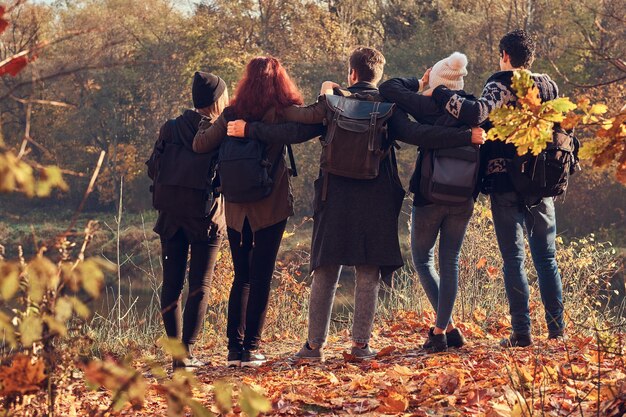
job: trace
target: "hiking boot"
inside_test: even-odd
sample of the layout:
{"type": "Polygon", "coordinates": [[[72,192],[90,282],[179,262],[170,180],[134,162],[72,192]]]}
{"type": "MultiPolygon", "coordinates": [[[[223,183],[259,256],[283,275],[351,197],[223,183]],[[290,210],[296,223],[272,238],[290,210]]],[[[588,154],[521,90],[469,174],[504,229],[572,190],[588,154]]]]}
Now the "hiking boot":
{"type": "Polygon", "coordinates": [[[289,358],[289,362],[301,362],[299,361],[308,362],[324,362],[325,360],[323,352],[321,346],[319,346],[314,349],[312,349],[307,341],[300,350],[289,358]]]}
{"type": "MultiPolygon", "coordinates": [[[[423,343],[422,348],[426,350],[429,350],[432,346],[431,340],[430,340],[427,335],[427,338],[425,342],[423,343]]],[[[431,327],[429,330],[429,335],[430,333],[430,332],[434,331],[434,327],[431,327]]]]}
{"type": "Polygon", "coordinates": [[[433,353],[442,352],[447,351],[448,346],[447,345],[447,340],[446,333],[438,334],[434,334],[434,327],[431,327],[428,334],[428,339],[423,348],[433,353]]]}
{"type": "MultiPolygon", "coordinates": [[[[466,340],[461,332],[458,328],[455,328],[449,332],[446,332],[446,340],[448,348],[460,348],[466,344],[466,340]]],[[[423,349],[429,350],[432,345],[430,339],[427,339],[423,345],[423,349]]],[[[430,329],[434,331],[434,326],[430,329]]]]}
{"type": "Polygon", "coordinates": [[[520,333],[512,332],[509,338],[503,339],[500,342],[500,346],[505,348],[518,347],[527,347],[533,344],[530,334],[524,334],[520,333]]]}
{"type": "Polygon", "coordinates": [[[227,359],[227,363],[228,367],[237,367],[241,366],[242,354],[242,352],[237,350],[238,351],[229,351],[228,354],[227,359]]]}
{"type": "Polygon", "coordinates": [[[351,355],[355,357],[355,359],[363,361],[364,360],[368,360],[372,359],[377,356],[377,351],[370,348],[368,343],[363,348],[355,346],[351,347],[351,355]]]}
{"type": "Polygon", "coordinates": [[[267,362],[267,358],[263,354],[248,350],[244,350],[241,357],[241,367],[257,367],[261,366],[267,362]]]}
{"type": "Polygon", "coordinates": [[[203,367],[207,365],[206,363],[200,360],[193,356],[188,357],[181,360],[177,359],[173,359],[173,368],[174,370],[178,369],[193,370],[197,368],[203,367]]]}
{"type": "Polygon", "coordinates": [[[455,328],[449,332],[446,332],[446,339],[448,348],[460,348],[466,344],[466,340],[461,332],[458,328],[455,328]]]}

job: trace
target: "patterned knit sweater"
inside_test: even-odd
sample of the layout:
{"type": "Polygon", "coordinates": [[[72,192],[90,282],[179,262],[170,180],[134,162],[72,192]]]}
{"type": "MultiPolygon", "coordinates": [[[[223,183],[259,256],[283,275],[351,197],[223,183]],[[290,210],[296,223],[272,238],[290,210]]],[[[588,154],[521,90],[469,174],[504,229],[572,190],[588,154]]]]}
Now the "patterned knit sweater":
{"type": "MultiPolygon", "coordinates": [[[[492,126],[488,116],[492,110],[507,105],[515,105],[517,98],[511,86],[512,82],[513,71],[501,71],[493,74],[487,81],[480,98],[476,99],[460,96],[454,91],[442,86],[436,88],[433,93],[433,97],[438,104],[444,107],[453,117],[470,126],[480,126],[487,130],[492,126]]],[[[481,190],[484,194],[509,192],[514,190],[506,171],[507,163],[515,156],[516,152],[514,145],[505,143],[501,141],[488,141],[481,148],[481,190]]],[[[548,101],[558,97],[558,88],[555,82],[546,74],[532,74],[532,78],[539,90],[541,101],[548,101]]]]}

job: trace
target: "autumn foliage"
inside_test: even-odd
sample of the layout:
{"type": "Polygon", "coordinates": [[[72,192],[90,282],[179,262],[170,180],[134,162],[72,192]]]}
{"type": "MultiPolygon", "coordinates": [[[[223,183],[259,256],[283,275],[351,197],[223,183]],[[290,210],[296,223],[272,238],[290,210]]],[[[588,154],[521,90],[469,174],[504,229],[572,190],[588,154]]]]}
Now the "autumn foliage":
{"type": "Polygon", "coordinates": [[[575,103],[565,96],[544,102],[540,100],[538,88],[533,83],[530,72],[525,70],[514,71],[512,86],[517,96],[516,105],[503,106],[492,111],[490,118],[494,126],[488,133],[488,140],[501,140],[515,145],[520,156],[530,152],[536,156],[551,142],[554,125],[558,123],[562,128],[580,135],[590,135],[589,139],[582,146],[580,155],[582,159],[590,160],[594,166],[604,168],[616,161],[616,179],[626,185],[626,105],[614,117],[605,117],[609,107],[601,103],[592,104],[589,98],[583,96],[575,103]]]}
{"type": "MultiPolygon", "coordinates": [[[[205,339],[198,355],[211,364],[194,374],[171,370],[169,359],[186,354],[177,341],[155,337],[147,347],[129,338],[123,339],[125,353],[101,351],[92,328],[93,302],[102,295],[110,262],[86,254],[99,225],[90,221],[81,232],[75,226],[39,247],[35,256],[25,257],[20,246],[17,259],[5,259],[3,246],[0,250],[0,416],[95,416],[134,415],[138,416],[291,415],[341,414],[430,416],[435,415],[517,416],[626,415],[626,338],[622,321],[604,307],[618,290],[610,286],[610,278],[623,269],[609,243],[595,243],[593,236],[564,244],[561,238],[558,254],[566,288],[571,308],[567,340],[548,341],[539,336],[533,349],[500,349],[496,341],[508,334],[510,326],[502,300],[502,272],[493,243],[493,230],[487,206],[478,204],[473,233],[475,239],[462,249],[459,327],[470,341],[468,347],[430,356],[420,348],[434,315],[420,301],[414,273],[406,271],[400,289],[387,290],[371,343],[380,351],[373,361],[360,363],[345,351],[350,342],[345,320],[337,320],[337,331],[330,335],[326,363],[312,366],[285,360],[302,345],[308,287],[305,282],[307,254],[300,244],[284,253],[277,270],[264,347],[272,360],[259,370],[228,369],[224,366],[223,327],[232,268],[226,256],[219,257],[217,278],[211,288],[211,305],[205,339]]],[[[542,104],[527,72],[517,72],[514,80],[519,106],[496,110],[491,116],[495,126],[489,133],[491,139],[515,143],[520,153],[539,153],[551,139],[555,122],[585,138],[581,155],[598,167],[615,166],[617,179],[626,184],[626,108],[616,112],[585,97],[574,101],[564,97],[542,104]]],[[[45,197],[69,190],[62,168],[26,158],[33,143],[27,124],[25,134],[13,141],[21,145],[14,150],[0,135],[0,194],[16,193],[31,197],[45,197]]],[[[116,156],[96,185],[104,201],[116,199],[115,189],[118,178],[140,178],[141,150],[133,143],[110,143],[101,149],[116,156]]],[[[329,49],[347,34],[339,13],[331,20],[311,3],[305,9],[319,17],[321,27],[303,27],[298,59],[329,49]],[[323,43],[323,48],[306,47],[306,36],[323,43]]],[[[0,62],[0,78],[13,81],[41,52],[44,41],[19,50],[0,62]]],[[[400,39],[412,22],[408,12],[394,17],[395,33],[400,39]]],[[[0,5],[0,35],[11,25],[7,16],[21,1],[10,6],[0,5]]],[[[220,55],[221,70],[235,72],[237,61],[220,55]]],[[[90,92],[102,89],[89,77],[80,85],[90,92]]],[[[273,49],[281,46],[264,33],[257,35],[273,49]]],[[[532,311],[541,311],[534,283],[532,311]]],[[[270,15],[269,26],[281,23],[270,15]]],[[[192,38],[204,47],[203,37],[192,38]]],[[[263,7],[273,6],[274,2],[261,2],[263,7]]],[[[30,113],[32,102],[23,100],[30,113]]]]}

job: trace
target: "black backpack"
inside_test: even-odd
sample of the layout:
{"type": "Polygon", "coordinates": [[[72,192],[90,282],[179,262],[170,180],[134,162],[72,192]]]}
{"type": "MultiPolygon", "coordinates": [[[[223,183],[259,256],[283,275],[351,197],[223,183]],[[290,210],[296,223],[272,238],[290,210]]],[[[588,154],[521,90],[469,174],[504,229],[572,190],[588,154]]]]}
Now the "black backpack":
{"type": "Polygon", "coordinates": [[[421,149],[414,174],[411,180],[410,186],[412,190],[418,190],[423,198],[432,203],[451,206],[462,205],[473,198],[479,175],[480,165],[479,150],[478,146],[468,145],[454,148],[436,149],[421,149]],[[419,173],[419,184],[417,179],[419,173]]]}
{"type": "MultiPolygon", "coordinates": [[[[217,159],[217,151],[205,154],[199,154],[188,148],[181,142],[174,140],[172,135],[165,135],[165,137],[158,140],[152,154],[147,162],[149,176],[153,181],[150,190],[152,194],[153,207],[160,211],[186,217],[204,217],[209,214],[216,194],[212,185],[217,159]]],[[[175,120],[170,120],[165,127],[171,131],[175,128],[175,120]]]]}
{"type": "MultiPolygon", "coordinates": [[[[229,136],[222,143],[219,149],[217,169],[220,181],[219,192],[223,195],[225,200],[232,203],[245,203],[257,201],[267,197],[272,192],[274,176],[279,165],[280,159],[284,156],[281,151],[275,161],[269,161],[267,154],[267,145],[257,140],[229,136]]],[[[290,159],[292,176],[298,176],[291,146],[287,145],[288,154],[290,159]]]]}
{"type": "Polygon", "coordinates": [[[523,156],[516,155],[507,165],[507,171],[515,189],[521,196],[536,197],[554,197],[565,193],[568,185],[569,176],[573,174],[580,169],[578,153],[580,144],[576,137],[556,124],[553,131],[553,141],[549,142],[547,148],[537,155],[533,155],[529,152],[523,156]]]}

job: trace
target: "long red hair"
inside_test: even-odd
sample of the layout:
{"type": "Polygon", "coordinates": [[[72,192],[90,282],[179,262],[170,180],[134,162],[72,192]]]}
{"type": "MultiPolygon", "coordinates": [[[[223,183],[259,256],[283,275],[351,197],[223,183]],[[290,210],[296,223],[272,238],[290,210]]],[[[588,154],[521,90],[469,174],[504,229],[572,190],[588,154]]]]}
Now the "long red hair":
{"type": "Polygon", "coordinates": [[[237,117],[250,120],[261,120],[268,110],[274,107],[279,115],[283,109],[289,106],[303,104],[302,94],[289,76],[279,60],[271,56],[254,58],[248,63],[243,77],[236,86],[235,97],[231,102],[231,106],[237,117]]]}

